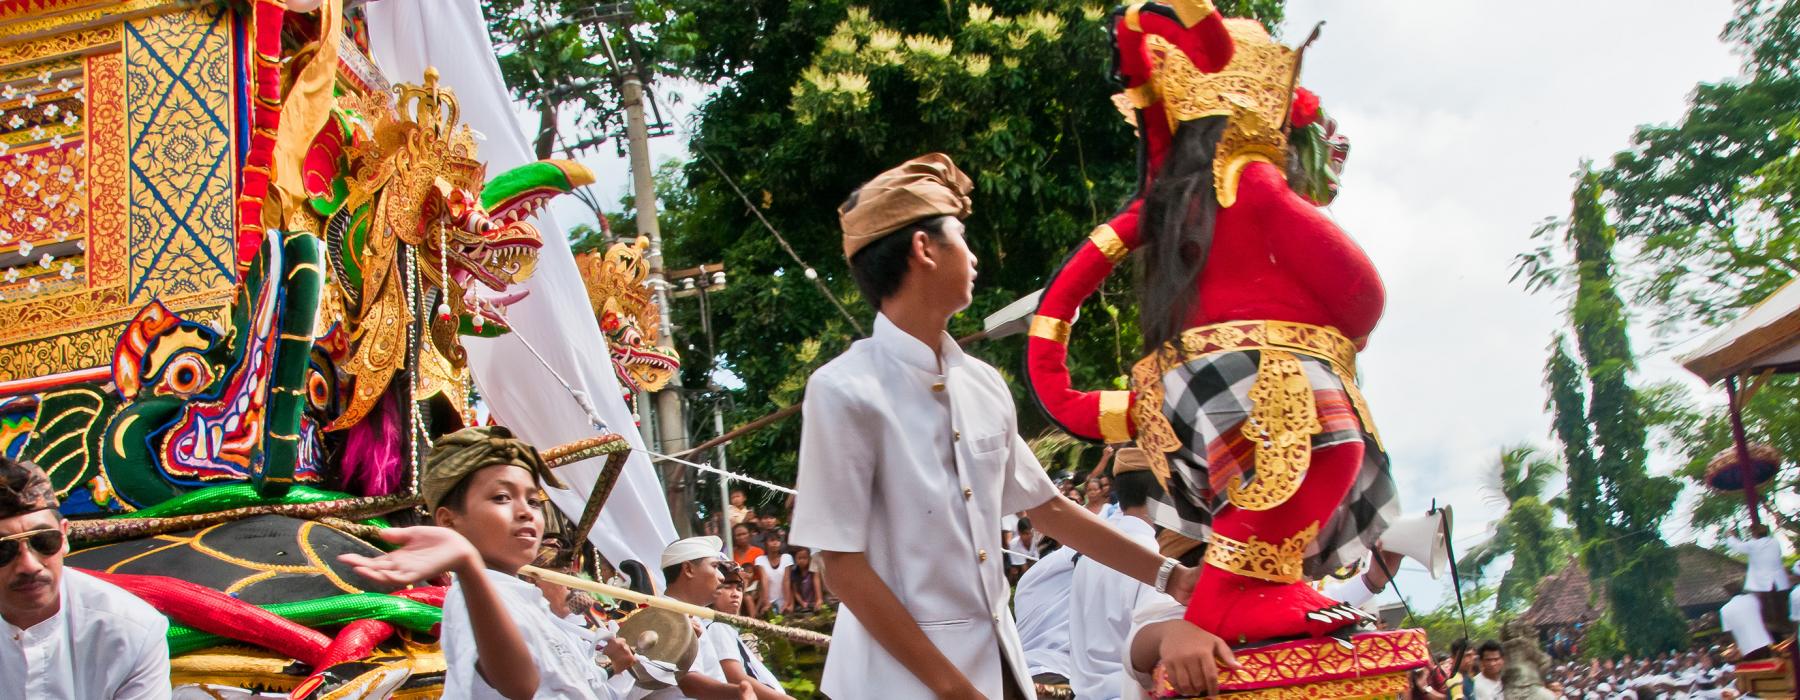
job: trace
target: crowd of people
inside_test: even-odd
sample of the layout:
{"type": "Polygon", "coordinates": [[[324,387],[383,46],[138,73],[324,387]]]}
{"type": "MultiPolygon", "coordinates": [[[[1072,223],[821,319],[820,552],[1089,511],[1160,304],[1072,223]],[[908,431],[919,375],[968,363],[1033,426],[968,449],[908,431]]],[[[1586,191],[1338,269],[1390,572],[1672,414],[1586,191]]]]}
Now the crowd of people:
{"type": "Polygon", "coordinates": [[[1716,700],[1742,697],[1735,688],[1734,667],[1717,647],[1674,654],[1665,652],[1654,658],[1635,659],[1629,656],[1614,660],[1561,663],[1546,671],[1545,686],[1563,697],[1585,700],[1716,700]]]}

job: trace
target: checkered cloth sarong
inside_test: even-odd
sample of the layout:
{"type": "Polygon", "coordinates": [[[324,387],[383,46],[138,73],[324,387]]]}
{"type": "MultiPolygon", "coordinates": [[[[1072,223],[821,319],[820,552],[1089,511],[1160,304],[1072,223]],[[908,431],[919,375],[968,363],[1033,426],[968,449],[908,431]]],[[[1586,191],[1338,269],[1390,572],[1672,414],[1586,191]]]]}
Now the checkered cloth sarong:
{"type": "MultiPolygon", "coordinates": [[[[1155,522],[1201,542],[1209,541],[1213,516],[1231,506],[1226,497],[1226,486],[1233,478],[1247,484],[1255,477],[1254,443],[1242,434],[1241,427],[1253,408],[1248,395],[1258,373],[1260,350],[1247,350],[1213,354],[1194,359],[1163,373],[1164,401],[1163,412],[1183,447],[1168,455],[1170,473],[1166,491],[1148,505],[1155,522]]],[[[1364,444],[1364,459],[1355,482],[1306,553],[1305,574],[1316,579],[1361,559],[1398,513],[1398,499],[1385,454],[1359,418],[1341,381],[1325,360],[1297,353],[1312,387],[1322,431],[1311,438],[1314,452],[1358,440],[1364,444]]]]}

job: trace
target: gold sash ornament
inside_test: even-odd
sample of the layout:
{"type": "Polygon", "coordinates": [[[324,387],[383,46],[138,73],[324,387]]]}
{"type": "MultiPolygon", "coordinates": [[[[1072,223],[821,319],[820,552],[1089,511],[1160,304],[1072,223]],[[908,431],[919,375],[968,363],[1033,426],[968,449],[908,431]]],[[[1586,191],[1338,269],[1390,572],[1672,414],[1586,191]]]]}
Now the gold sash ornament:
{"type": "Polygon", "coordinates": [[[1131,414],[1138,428],[1137,444],[1145,450],[1154,472],[1164,487],[1168,488],[1167,454],[1183,447],[1163,413],[1164,401],[1163,376],[1171,369],[1194,360],[1223,353],[1254,350],[1260,353],[1257,377],[1248,394],[1253,408],[1239,430],[1254,444],[1255,477],[1248,485],[1234,481],[1227,486],[1227,499],[1237,507],[1258,512],[1282,505],[1297,491],[1311,462],[1311,438],[1321,431],[1314,394],[1300,355],[1325,361],[1342,384],[1366,432],[1380,441],[1365,401],[1355,382],[1355,344],[1334,328],[1279,321],[1235,321],[1192,328],[1135,364],[1132,375],[1137,397],[1131,414]]]}
{"type": "Polygon", "coordinates": [[[1204,563],[1228,572],[1277,583],[1292,583],[1302,580],[1305,549],[1318,535],[1319,523],[1315,521],[1305,529],[1277,543],[1265,542],[1252,535],[1246,543],[1213,532],[1203,557],[1204,563]]]}

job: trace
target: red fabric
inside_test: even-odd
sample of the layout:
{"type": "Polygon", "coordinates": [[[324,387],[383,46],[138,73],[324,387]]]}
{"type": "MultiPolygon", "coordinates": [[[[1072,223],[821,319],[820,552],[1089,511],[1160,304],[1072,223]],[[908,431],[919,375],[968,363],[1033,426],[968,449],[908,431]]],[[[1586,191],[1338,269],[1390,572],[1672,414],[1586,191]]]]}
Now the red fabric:
{"type": "MultiPolygon", "coordinates": [[[[1256,443],[1234,427],[1206,446],[1206,458],[1208,486],[1212,494],[1224,491],[1231,480],[1238,479],[1253,466],[1256,443]]],[[[1342,431],[1361,431],[1362,425],[1346,393],[1335,390],[1314,390],[1314,396],[1317,414],[1324,434],[1342,431]]]]}
{"type": "Polygon", "coordinates": [[[144,600],[166,616],[180,623],[208,633],[266,648],[317,667],[331,641],[325,635],[221,592],[198,584],[163,576],[120,574],[81,570],[95,577],[123,588],[144,600]]]}
{"type": "Polygon", "coordinates": [[[426,586],[411,588],[393,592],[392,595],[441,608],[443,607],[448,588],[447,586],[426,586]]]}

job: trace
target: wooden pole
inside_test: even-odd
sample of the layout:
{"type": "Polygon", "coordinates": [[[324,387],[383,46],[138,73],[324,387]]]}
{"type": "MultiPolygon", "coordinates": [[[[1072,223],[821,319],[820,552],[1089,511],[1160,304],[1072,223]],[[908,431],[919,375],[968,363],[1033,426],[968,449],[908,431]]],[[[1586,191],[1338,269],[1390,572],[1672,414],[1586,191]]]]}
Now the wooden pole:
{"type": "Polygon", "coordinates": [[[1728,398],[1728,412],[1741,479],[1743,483],[1744,496],[1752,527],[1760,524],[1760,502],[1745,428],[1743,422],[1736,376],[1726,378],[1726,387],[1728,398]]]}
{"type": "Polygon", "coordinates": [[[649,607],[653,607],[707,620],[713,620],[775,634],[791,641],[819,646],[829,646],[830,636],[817,632],[774,624],[757,619],[730,614],[664,597],[650,595],[528,565],[520,569],[520,575],[537,578],[570,588],[595,593],[649,607]]]}

